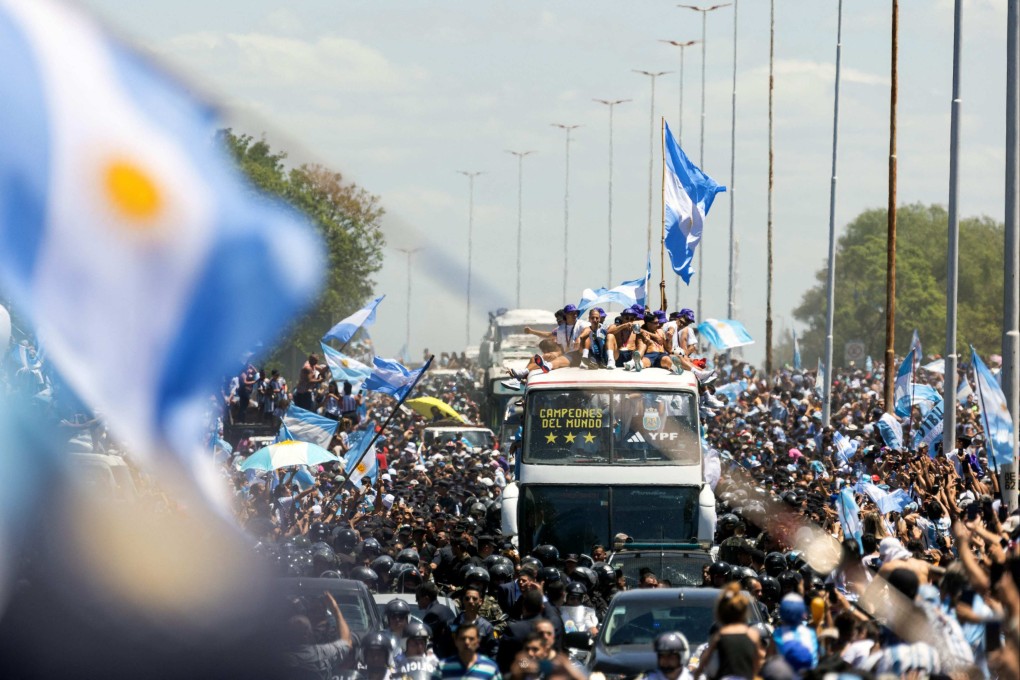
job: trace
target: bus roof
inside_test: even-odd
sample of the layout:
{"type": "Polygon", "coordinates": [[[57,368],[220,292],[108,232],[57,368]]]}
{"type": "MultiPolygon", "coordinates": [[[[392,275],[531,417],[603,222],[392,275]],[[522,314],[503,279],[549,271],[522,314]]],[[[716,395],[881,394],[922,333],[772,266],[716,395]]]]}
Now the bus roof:
{"type": "Polygon", "coordinates": [[[495,318],[495,323],[499,326],[518,326],[534,324],[537,325],[556,325],[556,319],[554,313],[550,311],[537,309],[512,309],[495,318]]]}
{"type": "Polygon", "coordinates": [[[527,390],[544,389],[621,388],[626,389],[646,388],[651,389],[679,389],[697,392],[698,388],[697,380],[689,370],[679,376],[660,368],[650,368],[637,372],[625,371],[619,368],[612,370],[604,369],[588,370],[577,368],[561,368],[542,374],[532,374],[527,380],[527,390]]]}

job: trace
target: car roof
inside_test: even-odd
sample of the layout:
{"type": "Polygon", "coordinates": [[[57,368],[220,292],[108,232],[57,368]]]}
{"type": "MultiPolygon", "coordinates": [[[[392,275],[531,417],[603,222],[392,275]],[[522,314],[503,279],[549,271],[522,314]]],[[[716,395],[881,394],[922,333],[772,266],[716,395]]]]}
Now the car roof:
{"type": "Polygon", "coordinates": [[[718,598],[721,590],[716,588],[706,588],[685,587],[681,588],[641,588],[622,591],[616,594],[613,599],[612,606],[618,606],[625,603],[645,602],[667,602],[705,604],[715,602],[718,598]]]}
{"type": "Polygon", "coordinates": [[[354,592],[362,590],[368,593],[366,585],[360,581],[352,579],[320,578],[292,577],[283,577],[279,579],[286,584],[295,585],[300,588],[307,589],[315,589],[337,591],[349,591],[354,592]]]}

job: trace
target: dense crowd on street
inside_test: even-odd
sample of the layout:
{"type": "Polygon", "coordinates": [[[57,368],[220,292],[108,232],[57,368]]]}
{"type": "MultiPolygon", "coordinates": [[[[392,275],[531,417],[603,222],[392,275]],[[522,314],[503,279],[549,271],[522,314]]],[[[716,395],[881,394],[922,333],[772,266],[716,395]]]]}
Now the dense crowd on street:
{"type": "MultiPolygon", "coordinates": [[[[634,370],[697,371],[707,478],[719,501],[715,559],[704,575],[704,586],[720,589],[708,648],[691,649],[682,635],[664,633],[654,642],[661,677],[821,678],[832,672],[861,677],[1020,677],[1020,517],[1002,504],[998,477],[987,455],[976,403],[961,402],[953,443],[891,449],[877,426],[883,409],[881,365],[834,370],[831,422],[825,423],[816,372],[785,367],[769,378],[734,355],[697,358],[695,340],[679,332],[694,321],[688,309],[669,316],[631,310],[599,333],[605,321],[595,309],[591,324],[562,334],[582,342],[564,350],[553,331],[529,371],[555,370],[562,364],[606,369],[610,363],[634,370]],[[625,325],[636,344],[606,340],[625,325]],[[747,625],[750,609],[758,609],[765,624],[747,625]],[[678,321],[666,340],[658,326],[678,321]]],[[[347,578],[362,581],[373,593],[403,593],[423,613],[419,622],[401,599],[386,606],[384,629],[356,638],[333,599],[296,598],[288,615],[288,659],[296,678],[357,674],[361,677],[583,678],[588,674],[570,658],[564,644],[567,632],[597,633],[614,595],[629,586],[606,556],[626,543],[592,546],[589,554],[566,554],[547,544],[524,556],[501,530],[501,492],[513,480],[514,460],[509,450],[473,448],[465,439],[436,440],[424,447],[422,434],[431,419],[396,405],[393,398],[333,381],[326,366],[313,354],[289,384],[278,372],[247,365],[213,398],[211,448],[234,495],[234,515],[251,537],[254,553],[280,576],[347,578]],[[221,439],[225,425],[243,421],[277,422],[291,403],[341,423],[329,448],[343,459],[357,430],[375,427],[377,475],[352,485],[342,465],[318,466],[303,484],[291,469],[258,474],[239,470],[257,444],[243,440],[230,447],[221,439]]],[[[464,354],[449,353],[443,370],[425,374],[414,394],[435,397],[472,422],[479,422],[484,403],[477,372],[464,354]]],[[[9,382],[21,395],[48,403],[54,399],[45,371],[24,366],[12,369],[9,382]]],[[[88,430],[98,451],[110,440],[98,421],[79,404],[69,422],[88,430]]],[[[900,423],[908,433],[920,425],[921,407],[900,423]]],[[[668,587],[649,572],[634,587],[668,587]]],[[[921,378],[941,390],[940,375],[922,373],[921,378]]]]}

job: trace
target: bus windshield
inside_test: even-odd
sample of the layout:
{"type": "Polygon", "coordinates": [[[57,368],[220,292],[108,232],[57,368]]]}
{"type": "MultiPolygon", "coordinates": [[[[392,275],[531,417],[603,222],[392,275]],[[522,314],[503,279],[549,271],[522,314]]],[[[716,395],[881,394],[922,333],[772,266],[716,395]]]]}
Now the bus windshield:
{"type": "Polygon", "coordinates": [[[526,415],[526,436],[523,464],[581,465],[700,465],[700,446],[697,421],[697,405],[695,395],[688,392],[587,390],[542,390],[529,393],[526,415]]]}

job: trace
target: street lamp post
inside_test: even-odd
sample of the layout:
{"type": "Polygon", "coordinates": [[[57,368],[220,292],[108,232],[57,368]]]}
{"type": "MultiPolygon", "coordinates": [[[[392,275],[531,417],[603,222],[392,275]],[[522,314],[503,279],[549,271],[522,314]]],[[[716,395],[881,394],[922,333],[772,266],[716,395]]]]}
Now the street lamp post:
{"type": "Polygon", "coordinates": [[[613,113],[615,105],[632,101],[628,99],[609,100],[601,99],[592,100],[609,107],[609,169],[608,192],[608,253],[607,286],[612,287],[612,246],[613,242],[612,227],[613,205],[613,113]]]}
{"type": "MultiPolygon", "coordinates": [[[[677,140],[682,146],[683,142],[683,111],[684,89],[685,57],[685,49],[700,42],[696,40],[685,41],[661,40],[659,41],[679,48],[680,53],[679,76],[678,126],[677,131],[677,140]]],[[[675,276],[675,292],[674,299],[678,304],[680,296],[680,278],[675,276]]]]}
{"type": "Polygon", "coordinates": [[[557,123],[553,123],[552,126],[559,128],[565,131],[566,142],[565,153],[565,180],[564,203],[564,234],[563,255],[564,259],[563,272],[563,286],[562,299],[566,304],[567,296],[568,268],[569,257],[568,253],[569,197],[570,146],[571,131],[579,127],[579,124],[569,125],[557,123]]]}
{"type": "Polygon", "coordinates": [[[407,289],[406,306],[405,351],[409,357],[411,352],[410,343],[411,313],[412,275],[412,259],[414,254],[422,250],[422,247],[414,248],[394,248],[399,252],[405,253],[407,257],[407,289]]]}
{"type": "Polygon", "coordinates": [[[470,345],[471,295],[472,271],[473,235],[473,196],[474,178],[484,173],[481,171],[457,171],[458,173],[467,177],[469,181],[468,237],[467,242],[468,251],[467,266],[466,301],[466,346],[470,345]]]}
{"type": "Polygon", "coordinates": [[[523,173],[523,158],[536,152],[534,151],[519,151],[507,150],[507,152],[518,158],[518,215],[517,248],[516,285],[515,307],[520,308],[521,301],[520,298],[521,285],[522,241],[522,195],[523,173]]]}
{"type": "Polygon", "coordinates": [[[648,206],[647,237],[647,255],[650,259],[651,252],[653,179],[654,144],[655,136],[655,81],[657,77],[671,73],[668,71],[652,72],[634,69],[633,72],[650,77],[651,83],[650,116],[650,140],[649,163],[648,206]]]}
{"type": "MultiPolygon", "coordinates": [[[[705,106],[706,52],[706,37],[707,13],[729,6],[730,2],[704,7],[680,4],[678,7],[700,12],[702,17],[702,36],[701,40],[702,52],[701,89],[700,136],[699,165],[704,170],[704,136],[706,116],[705,106]]],[[[702,319],[703,277],[703,255],[705,247],[704,240],[698,246],[698,284],[697,307],[697,319],[702,319]]]]}

